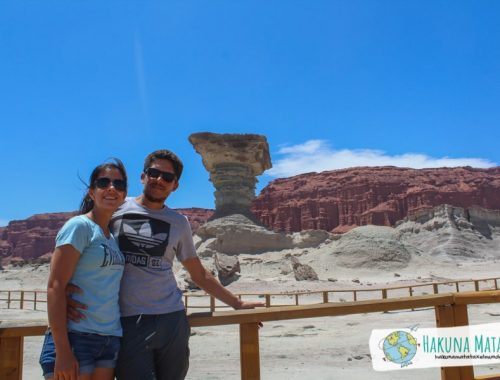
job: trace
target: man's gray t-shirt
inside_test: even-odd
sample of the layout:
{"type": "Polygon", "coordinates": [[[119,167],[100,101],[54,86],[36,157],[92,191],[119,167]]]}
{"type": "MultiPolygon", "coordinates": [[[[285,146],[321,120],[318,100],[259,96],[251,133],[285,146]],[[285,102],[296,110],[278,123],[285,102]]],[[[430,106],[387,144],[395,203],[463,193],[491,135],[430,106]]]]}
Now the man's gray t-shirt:
{"type": "Polygon", "coordinates": [[[115,213],[111,221],[111,228],[126,262],[120,289],[120,309],[122,317],[143,314],[162,314],[183,310],[182,293],[178,286],[172,270],[174,255],[181,262],[187,259],[196,257],[196,252],[193,242],[190,225],[186,217],[166,207],[159,210],[152,210],[139,205],[134,198],[127,198],[124,203],[115,213]]]}

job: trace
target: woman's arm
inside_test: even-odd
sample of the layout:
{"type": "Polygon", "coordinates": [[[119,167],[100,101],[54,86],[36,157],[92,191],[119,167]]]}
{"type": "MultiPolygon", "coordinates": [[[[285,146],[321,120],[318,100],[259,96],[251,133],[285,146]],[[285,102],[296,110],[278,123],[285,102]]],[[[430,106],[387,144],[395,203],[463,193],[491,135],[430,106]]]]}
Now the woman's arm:
{"type": "Polygon", "coordinates": [[[67,244],[56,248],[51,259],[51,266],[47,291],[48,313],[49,325],[51,329],[56,349],[56,362],[54,376],[56,379],[62,376],[61,378],[75,380],[78,378],[78,364],[72,352],[68,337],[67,324],[67,316],[66,287],[74,272],[81,254],[71,245],[67,244]]]}

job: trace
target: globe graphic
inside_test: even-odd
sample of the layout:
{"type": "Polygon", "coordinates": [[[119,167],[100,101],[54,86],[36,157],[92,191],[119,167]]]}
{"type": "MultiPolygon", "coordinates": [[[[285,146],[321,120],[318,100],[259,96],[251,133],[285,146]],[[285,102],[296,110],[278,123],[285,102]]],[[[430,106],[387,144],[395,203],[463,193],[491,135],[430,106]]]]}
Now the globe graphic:
{"type": "Polygon", "coordinates": [[[403,331],[394,331],[385,338],[383,342],[383,349],[386,359],[392,362],[403,365],[408,364],[415,355],[417,350],[417,342],[415,338],[410,334],[403,331]]]}

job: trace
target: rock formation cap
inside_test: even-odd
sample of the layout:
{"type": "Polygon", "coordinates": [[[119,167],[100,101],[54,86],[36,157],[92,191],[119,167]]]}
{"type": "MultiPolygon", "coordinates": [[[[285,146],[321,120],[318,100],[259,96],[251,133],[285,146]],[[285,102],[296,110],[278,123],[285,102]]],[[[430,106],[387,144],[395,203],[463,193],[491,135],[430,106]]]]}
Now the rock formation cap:
{"type": "Polygon", "coordinates": [[[219,164],[232,163],[238,163],[252,168],[254,175],[260,175],[266,170],[272,167],[268,143],[266,137],[262,135],[252,134],[220,134],[208,132],[190,134],[189,140],[196,150],[202,157],[205,168],[210,172],[214,171],[219,164]]]}

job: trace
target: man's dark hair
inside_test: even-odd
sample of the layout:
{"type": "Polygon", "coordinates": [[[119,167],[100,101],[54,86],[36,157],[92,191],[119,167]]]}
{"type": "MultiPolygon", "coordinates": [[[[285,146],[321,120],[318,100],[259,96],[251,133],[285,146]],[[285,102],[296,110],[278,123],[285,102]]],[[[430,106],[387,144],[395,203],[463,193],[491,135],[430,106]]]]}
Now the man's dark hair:
{"type": "Polygon", "coordinates": [[[168,160],[172,163],[177,180],[179,180],[181,176],[183,169],[183,164],[176,154],[168,150],[158,150],[151,153],[145,158],[144,165],[144,171],[146,171],[152,164],[154,160],[160,159],[164,159],[168,160]]]}

